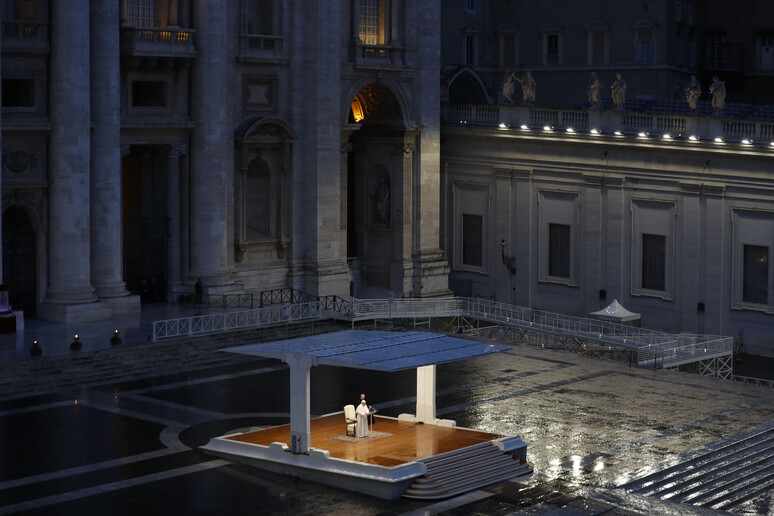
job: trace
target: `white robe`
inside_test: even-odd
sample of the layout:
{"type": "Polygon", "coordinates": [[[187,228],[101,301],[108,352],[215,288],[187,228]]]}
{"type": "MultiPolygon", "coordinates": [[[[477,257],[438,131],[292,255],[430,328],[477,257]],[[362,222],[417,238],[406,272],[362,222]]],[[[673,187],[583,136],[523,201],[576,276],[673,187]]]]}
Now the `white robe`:
{"type": "Polygon", "coordinates": [[[369,411],[367,405],[359,404],[356,409],[356,416],[357,420],[356,427],[356,437],[368,437],[368,417],[369,411]]]}

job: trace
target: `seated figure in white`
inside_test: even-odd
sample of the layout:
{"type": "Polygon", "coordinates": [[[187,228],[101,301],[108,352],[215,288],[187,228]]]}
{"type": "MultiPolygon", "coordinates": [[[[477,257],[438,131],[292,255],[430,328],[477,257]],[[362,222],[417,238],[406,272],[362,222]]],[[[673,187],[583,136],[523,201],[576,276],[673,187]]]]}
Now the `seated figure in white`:
{"type": "Polygon", "coordinates": [[[368,416],[374,412],[369,412],[369,410],[365,400],[363,399],[356,409],[357,424],[356,425],[356,437],[368,437],[368,416]]]}

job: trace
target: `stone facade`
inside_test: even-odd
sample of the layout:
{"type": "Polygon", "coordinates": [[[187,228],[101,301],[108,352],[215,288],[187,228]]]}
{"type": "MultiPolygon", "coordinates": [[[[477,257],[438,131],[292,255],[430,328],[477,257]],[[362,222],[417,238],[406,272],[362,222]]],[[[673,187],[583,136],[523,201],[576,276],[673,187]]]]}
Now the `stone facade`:
{"type": "Polygon", "coordinates": [[[313,294],[423,296],[448,295],[448,266],[439,242],[439,109],[440,1],[416,3],[400,0],[319,2],[160,0],[154,2],[77,0],[78,5],[40,0],[9,1],[2,15],[3,135],[4,280],[29,317],[71,322],[139,311],[140,302],[177,301],[200,277],[207,293],[254,293],[288,286],[313,294]]]}

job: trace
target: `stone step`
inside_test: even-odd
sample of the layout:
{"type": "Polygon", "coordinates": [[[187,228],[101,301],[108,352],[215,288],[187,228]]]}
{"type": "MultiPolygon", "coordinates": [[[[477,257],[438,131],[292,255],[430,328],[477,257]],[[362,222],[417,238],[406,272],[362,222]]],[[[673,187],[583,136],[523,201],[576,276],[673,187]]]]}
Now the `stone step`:
{"type": "Polygon", "coordinates": [[[0,398],[21,395],[31,395],[56,389],[103,382],[131,380],[178,372],[200,366],[220,366],[243,362],[245,357],[222,352],[221,348],[256,342],[265,342],[314,334],[342,330],[342,324],[334,321],[319,322],[297,324],[288,327],[251,329],[227,333],[184,338],[153,343],[118,347],[84,352],[74,352],[68,355],[47,357],[33,357],[29,359],[0,365],[0,398]]]}
{"type": "Polygon", "coordinates": [[[496,474],[484,475],[479,475],[469,479],[465,482],[460,482],[453,486],[447,486],[446,488],[432,491],[428,491],[414,488],[413,484],[402,497],[418,499],[434,499],[447,498],[487,486],[505,480],[525,475],[531,474],[532,468],[526,464],[521,464],[516,468],[509,468],[496,474]]]}

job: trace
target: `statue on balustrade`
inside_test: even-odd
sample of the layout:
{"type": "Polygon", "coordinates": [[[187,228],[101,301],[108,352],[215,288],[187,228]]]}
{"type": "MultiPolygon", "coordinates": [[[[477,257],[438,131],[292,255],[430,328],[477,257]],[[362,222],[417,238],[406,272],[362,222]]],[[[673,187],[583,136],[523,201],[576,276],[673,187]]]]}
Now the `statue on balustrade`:
{"type": "Polygon", "coordinates": [[[690,81],[685,89],[686,101],[688,102],[690,109],[695,113],[698,109],[698,101],[701,94],[701,86],[696,77],[692,75],[690,81]]]}
{"type": "Polygon", "coordinates": [[[721,115],[724,110],[726,93],[725,81],[720,81],[717,76],[713,76],[709,90],[712,96],[712,102],[713,114],[717,116],[721,115]]]}
{"type": "Polygon", "coordinates": [[[617,111],[623,111],[626,98],[627,83],[622,78],[620,73],[616,73],[616,79],[611,86],[611,90],[612,98],[614,104],[617,111]]]}
{"type": "Polygon", "coordinates": [[[534,79],[530,71],[527,71],[525,76],[521,79],[517,78],[516,79],[521,85],[523,93],[523,97],[522,106],[530,106],[534,105],[536,84],[534,79]]]}
{"type": "Polygon", "coordinates": [[[515,72],[508,75],[506,74],[502,87],[503,96],[508,104],[515,104],[515,89],[516,77],[515,72]]]}
{"type": "Polygon", "coordinates": [[[591,80],[589,85],[587,89],[588,101],[591,109],[599,109],[601,105],[601,91],[602,85],[597,77],[596,72],[591,72],[591,80]]]}

